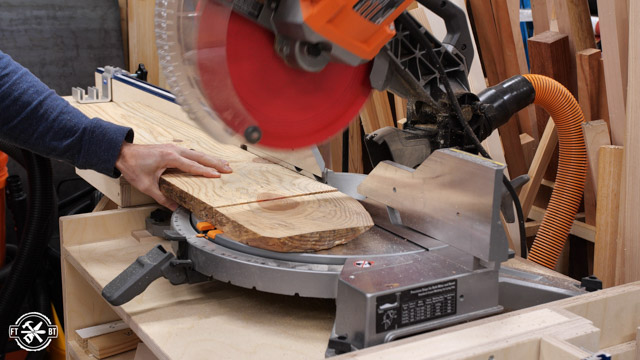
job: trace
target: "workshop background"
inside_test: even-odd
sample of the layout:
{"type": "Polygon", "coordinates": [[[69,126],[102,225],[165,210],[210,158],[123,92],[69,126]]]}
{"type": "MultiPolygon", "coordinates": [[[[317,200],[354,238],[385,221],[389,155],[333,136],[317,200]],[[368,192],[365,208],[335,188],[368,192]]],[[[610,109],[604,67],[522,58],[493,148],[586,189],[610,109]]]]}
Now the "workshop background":
{"type": "MultiPolygon", "coordinates": [[[[639,192],[623,181],[622,173],[635,174],[637,165],[623,161],[620,146],[625,145],[632,154],[638,149],[626,123],[628,63],[629,22],[622,8],[609,4],[598,20],[598,6],[611,0],[567,1],[564,6],[552,6],[553,1],[520,0],[515,8],[513,0],[466,0],[487,85],[494,85],[516,74],[537,73],[553,77],[567,87],[579,101],[587,122],[583,126],[590,164],[588,178],[582,205],[573,224],[569,238],[555,270],[578,280],[593,273],[601,279],[605,288],[640,279],[640,275],[615,267],[616,262],[635,263],[635,249],[623,254],[615,243],[618,238],[631,250],[639,247],[631,240],[638,235],[632,218],[618,219],[636,211],[639,192]],[[622,188],[626,194],[626,200],[620,193],[622,188]]],[[[167,84],[159,68],[153,28],[154,0],[0,0],[0,48],[31,71],[60,95],[70,95],[73,86],[85,88],[94,83],[93,72],[97,66],[112,65],[135,71],[141,63],[145,64],[150,83],[166,89],[167,84]]],[[[557,167],[557,142],[545,135],[549,117],[543,110],[532,105],[519,113],[499,131],[510,178],[529,173],[533,181],[521,196],[527,214],[526,235],[529,246],[534,241],[554,187],[557,167]]],[[[374,91],[360,113],[345,130],[320,147],[328,167],[336,171],[368,173],[371,168],[361,137],[385,126],[401,126],[406,119],[406,101],[391,93],[374,91]]],[[[74,168],[61,162],[54,162],[54,180],[57,190],[59,215],[90,212],[102,196],[76,174],[74,168]]],[[[59,273],[55,258],[59,256],[59,239],[56,231],[50,243],[50,271],[59,273]]],[[[55,307],[62,310],[59,274],[49,284],[55,307]]],[[[7,243],[16,244],[14,216],[6,216],[7,243]]],[[[21,167],[11,161],[8,171],[19,176],[25,189],[27,180],[21,167]]],[[[518,250],[517,230],[510,226],[512,247],[518,250]]],[[[434,29],[443,26],[433,23],[434,29]]]]}

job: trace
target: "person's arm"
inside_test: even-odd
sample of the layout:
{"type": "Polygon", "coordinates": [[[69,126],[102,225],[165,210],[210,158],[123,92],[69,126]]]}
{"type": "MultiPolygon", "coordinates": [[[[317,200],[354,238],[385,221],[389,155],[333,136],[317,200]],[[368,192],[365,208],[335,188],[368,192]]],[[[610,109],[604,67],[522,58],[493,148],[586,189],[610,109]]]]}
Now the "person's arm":
{"type": "Polygon", "coordinates": [[[131,142],[133,138],[133,130],[109,123],[97,118],[88,118],[56,94],[26,69],[14,61],[7,55],[0,51],[0,136],[6,141],[44,156],[69,162],[80,168],[94,170],[113,177],[119,175],[114,165],[119,154],[121,145],[124,141],[131,142]]]}
{"type": "Polygon", "coordinates": [[[134,187],[151,196],[161,204],[174,210],[177,205],[160,193],[158,186],[159,176],[168,168],[175,168],[195,174],[210,177],[219,177],[221,173],[231,172],[227,162],[209,156],[198,152],[184,149],[171,145],[161,145],[147,146],[130,144],[133,140],[133,129],[116,125],[97,118],[89,118],[57,95],[26,69],[0,51],[0,138],[19,147],[25,148],[44,156],[68,162],[79,168],[94,170],[113,177],[119,176],[120,172],[134,187]]]}

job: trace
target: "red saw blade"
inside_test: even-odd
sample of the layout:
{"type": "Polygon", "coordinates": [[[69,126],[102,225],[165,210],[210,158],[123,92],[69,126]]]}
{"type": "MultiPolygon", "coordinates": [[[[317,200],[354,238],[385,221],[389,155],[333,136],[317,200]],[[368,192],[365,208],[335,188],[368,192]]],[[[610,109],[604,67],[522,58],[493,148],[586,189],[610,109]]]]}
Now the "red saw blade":
{"type": "Polygon", "coordinates": [[[280,148],[298,148],[320,143],[344,128],[357,114],[372,90],[369,81],[370,63],[355,67],[337,63],[330,63],[321,72],[313,73],[290,67],[274,51],[274,34],[251,21],[230,11],[214,1],[207,1],[203,10],[197,37],[197,64],[203,92],[211,107],[221,119],[236,132],[242,134],[249,125],[257,125],[262,131],[261,145],[280,148]]]}

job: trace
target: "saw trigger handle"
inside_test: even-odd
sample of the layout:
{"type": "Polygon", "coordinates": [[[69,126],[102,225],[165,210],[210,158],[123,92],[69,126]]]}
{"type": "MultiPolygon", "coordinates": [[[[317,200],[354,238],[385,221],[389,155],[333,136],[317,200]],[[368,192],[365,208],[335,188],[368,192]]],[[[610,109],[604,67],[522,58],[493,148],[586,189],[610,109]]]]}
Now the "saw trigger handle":
{"type": "Polygon", "coordinates": [[[463,55],[468,71],[474,58],[474,49],[472,44],[472,40],[465,12],[449,0],[418,0],[419,3],[434,13],[443,20],[446,26],[447,32],[446,36],[442,41],[443,44],[450,45],[463,55]]]}

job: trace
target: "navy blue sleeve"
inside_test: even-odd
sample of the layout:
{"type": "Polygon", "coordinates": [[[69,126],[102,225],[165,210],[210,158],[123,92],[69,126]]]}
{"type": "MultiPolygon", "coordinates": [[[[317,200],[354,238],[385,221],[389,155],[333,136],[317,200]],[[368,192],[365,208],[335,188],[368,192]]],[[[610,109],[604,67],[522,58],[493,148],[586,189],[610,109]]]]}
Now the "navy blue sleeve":
{"type": "Polygon", "coordinates": [[[16,146],[25,148],[44,156],[68,162],[81,169],[92,169],[112,177],[119,176],[115,164],[124,140],[130,142],[134,139],[132,129],[116,125],[97,118],[89,118],[61,98],[26,69],[14,61],[7,55],[0,51],[0,138],[16,146]]]}

